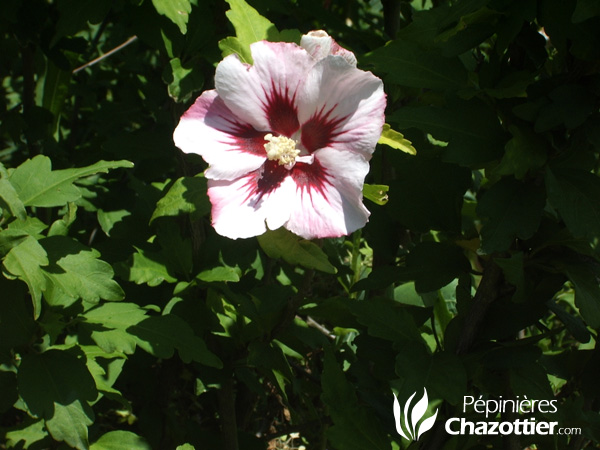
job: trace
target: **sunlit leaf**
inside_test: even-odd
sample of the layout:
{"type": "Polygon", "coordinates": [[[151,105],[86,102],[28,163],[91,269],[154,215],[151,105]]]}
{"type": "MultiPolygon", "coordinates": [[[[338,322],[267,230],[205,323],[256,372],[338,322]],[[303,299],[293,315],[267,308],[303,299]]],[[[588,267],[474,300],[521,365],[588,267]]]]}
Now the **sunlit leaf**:
{"type": "Polygon", "coordinates": [[[110,431],[104,434],[95,442],[90,446],[90,450],[151,450],[150,445],[141,437],[130,431],[120,430],[110,431]]]}
{"type": "Polygon", "coordinates": [[[192,9],[192,5],[197,2],[193,0],[152,0],[153,5],[158,13],[164,15],[179,27],[180,32],[183,34],[187,34],[187,24],[189,19],[189,15],[192,9]]]}
{"type": "Polygon", "coordinates": [[[235,49],[241,51],[241,55],[246,62],[252,62],[249,46],[255,42],[268,39],[270,34],[278,34],[277,29],[269,20],[262,16],[251,6],[245,0],[226,0],[231,9],[226,12],[227,17],[234,27],[236,32],[236,37],[242,49],[237,49],[237,44],[233,44],[233,41],[227,40],[226,48],[235,49]]]}
{"type": "Polygon", "coordinates": [[[11,275],[17,277],[25,282],[28,287],[32,297],[34,318],[38,317],[41,311],[41,294],[46,286],[46,280],[42,267],[49,264],[47,253],[35,238],[28,236],[16,246],[12,248],[6,256],[3,262],[4,269],[11,275]]]}
{"type": "Polygon", "coordinates": [[[165,195],[157,204],[151,218],[151,222],[160,217],[171,216],[176,216],[182,214],[191,214],[192,218],[196,219],[206,214],[210,211],[210,203],[207,194],[207,183],[205,177],[184,177],[176,180],[165,195]]]}
{"type": "Polygon", "coordinates": [[[329,273],[335,273],[336,269],[328,260],[327,255],[315,243],[301,238],[286,230],[282,227],[274,231],[268,231],[264,234],[258,237],[259,243],[267,255],[273,258],[281,258],[291,264],[299,264],[310,269],[314,269],[329,273]]]}
{"type": "Polygon", "coordinates": [[[9,179],[25,206],[33,206],[46,207],[61,206],[78,199],[81,195],[80,190],[73,184],[77,179],[116,168],[130,168],[134,165],[127,161],[100,161],[90,166],[72,169],[52,170],[51,161],[48,157],[40,155],[24,162],[11,173],[9,179]]]}
{"type": "Polygon", "coordinates": [[[378,185],[364,184],[363,189],[363,193],[364,197],[370,200],[379,205],[384,205],[388,202],[389,198],[387,193],[389,190],[389,186],[383,185],[378,185]]]}
{"type": "Polygon", "coordinates": [[[403,134],[393,130],[389,124],[384,124],[381,136],[379,139],[378,143],[386,145],[412,155],[416,155],[417,152],[410,141],[405,138],[403,134]]]}

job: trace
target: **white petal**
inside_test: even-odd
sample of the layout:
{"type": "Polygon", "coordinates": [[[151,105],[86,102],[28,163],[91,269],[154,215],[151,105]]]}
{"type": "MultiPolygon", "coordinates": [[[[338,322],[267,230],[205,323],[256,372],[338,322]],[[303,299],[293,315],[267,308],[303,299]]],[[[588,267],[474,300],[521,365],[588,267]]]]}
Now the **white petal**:
{"type": "Polygon", "coordinates": [[[371,73],[349,66],[340,56],[328,56],[317,63],[309,73],[300,97],[298,113],[302,128],[302,142],[311,152],[326,146],[330,146],[360,153],[368,159],[372,153],[380,136],[384,121],[384,113],[386,102],[382,81],[371,73]]]}
{"type": "Polygon", "coordinates": [[[351,65],[356,67],[357,63],[356,57],[352,52],[345,49],[338,45],[336,41],[323,30],[315,30],[303,35],[301,39],[301,46],[306,49],[311,56],[317,60],[322,59],[329,55],[337,55],[341,56],[351,65]]]}
{"type": "Polygon", "coordinates": [[[273,131],[290,137],[297,129],[297,121],[296,104],[298,92],[310,69],[316,62],[304,49],[295,44],[279,42],[275,43],[260,41],[251,45],[251,52],[255,63],[251,66],[242,63],[235,54],[227,57],[217,66],[215,80],[216,90],[231,110],[246,123],[251,123],[256,130],[273,131]],[[289,121],[295,121],[296,130],[288,132],[292,126],[289,121]],[[278,121],[286,121],[282,126],[278,121]]]}
{"type": "Polygon", "coordinates": [[[365,225],[368,219],[369,212],[362,203],[362,189],[364,178],[368,172],[369,168],[368,162],[359,154],[328,148],[315,152],[315,158],[325,171],[324,183],[313,183],[307,187],[292,175],[297,186],[296,196],[289,221],[285,226],[291,231],[307,239],[330,237],[337,237],[349,234],[365,225]]]}
{"type": "Polygon", "coordinates": [[[276,229],[282,226],[289,218],[291,205],[290,200],[294,195],[295,186],[290,177],[286,177],[279,186],[259,198],[254,192],[258,175],[254,173],[233,181],[219,180],[208,180],[208,194],[212,204],[212,222],[217,233],[233,239],[246,238],[262,234],[268,229],[276,229]]]}
{"type": "Polygon", "coordinates": [[[176,146],[186,153],[195,153],[201,155],[210,166],[206,173],[206,178],[232,180],[255,170],[261,166],[267,157],[264,148],[263,132],[258,133],[249,125],[242,122],[232,113],[218,96],[214,89],[203,93],[181,118],[173,136],[176,146]]]}

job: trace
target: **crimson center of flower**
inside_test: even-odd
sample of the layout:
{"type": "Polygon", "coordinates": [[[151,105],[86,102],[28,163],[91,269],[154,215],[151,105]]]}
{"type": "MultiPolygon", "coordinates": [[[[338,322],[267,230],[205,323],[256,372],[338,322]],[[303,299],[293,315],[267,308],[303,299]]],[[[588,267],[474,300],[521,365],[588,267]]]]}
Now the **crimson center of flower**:
{"type": "Polygon", "coordinates": [[[296,148],[297,141],[284,136],[275,136],[270,133],[265,135],[264,139],[268,141],[264,146],[268,160],[277,160],[279,165],[283,165],[288,170],[294,166],[296,159],[301,152],[300,150],[296,148]]]}

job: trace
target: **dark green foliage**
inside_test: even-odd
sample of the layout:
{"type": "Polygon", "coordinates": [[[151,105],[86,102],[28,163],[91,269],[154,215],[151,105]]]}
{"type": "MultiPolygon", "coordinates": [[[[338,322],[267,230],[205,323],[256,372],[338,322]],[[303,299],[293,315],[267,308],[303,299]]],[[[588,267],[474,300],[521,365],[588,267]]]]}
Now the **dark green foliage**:
{"type": "MultiPolygon", "coordinates": [[[[280,0],[96,0],[4,0],[0,6],[0,263],[0,449],[299,449],[359,450],[523,448],[581,449],[600,447],[600,354],[596,345],[600,323],[600,168],[600,2],[593,0],[280,0]],[[196,155],[184,155],[173,145],[172,134],[180,116],[203,90],[213,88],[215,64],[232,52],[251,64],[250,43],[263,39],[294,42],[311,29],[324,29],[357,55],[360,69],[371,70],[384,81],[388,102],[385,130],[372,160],[364,196],[372,215],[366,227],[349,237],[309,242],[280,228],[257,238],[233,241],[217,235],[211,227],[204,162],[196,155]],[[581,436],[449,436],[442,425],[450,417],[484,418],[462,408],[464,397],[557,399],[558,412],[528,416],[582,429],[581,436]],[[430,398],[429,410],[438,409],[437,425],[414,444],[402,438],[394,427],[393,394],[402,402],[425,388],[430,398]]],[[[488,420],[515,420],[506,413],[488,420]]]]}

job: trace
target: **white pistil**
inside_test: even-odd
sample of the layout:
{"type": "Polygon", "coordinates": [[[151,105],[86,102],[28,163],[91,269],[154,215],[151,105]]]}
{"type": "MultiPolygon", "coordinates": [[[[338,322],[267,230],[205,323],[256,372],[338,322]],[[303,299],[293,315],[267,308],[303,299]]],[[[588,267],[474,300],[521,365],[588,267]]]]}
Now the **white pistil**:
{"type": "Polygon", "coordinates": [[[296,149],[296,141],[284,136],[274,136],[270,133],[265,135],[264,139],[270,142],[263,144],[269,160],[277,160],[279,165],[283,165],[287,169],[291,169],[295,163],[297,158],[300,153],[300,150],[296,149]]]}

